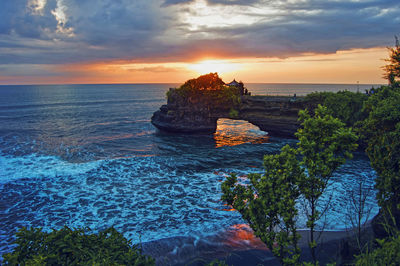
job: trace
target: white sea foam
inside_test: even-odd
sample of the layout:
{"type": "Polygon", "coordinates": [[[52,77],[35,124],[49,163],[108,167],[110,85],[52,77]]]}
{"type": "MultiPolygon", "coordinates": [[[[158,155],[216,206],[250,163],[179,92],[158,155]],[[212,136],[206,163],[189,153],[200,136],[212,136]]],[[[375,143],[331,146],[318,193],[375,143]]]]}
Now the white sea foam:
{"type": "MultiPolygon", "coordinates": [[[[68,163],[56,157],[31,155],[20,157],[1,157],[2,178],[4,198],[13,197],[13,202],[4,210],[8,215],[24,213],[10,223],[23,225],[42,226],[48,229],[66,224],[75,227],[90,227],[96,230],[111,226],[118,228],[130,238],[135,239],[141,234],[143,242],[167,237],[184,235],[209,234],[225,229],[234,224],[243,222],[238,213],[222,211],[226,208],[221,200],[220,181],[234,169],[218,169],[212,172],[181,173],[178,168],[187,166],[177,164],[174,159],[165,157],[130,158],[79,163],[68,163]]],[[[329,209],[328,218],[332,223],[326,228],[333,229],[341,229],[346,225],[341,208],[329,209]]],[[[334,207],[343,200],[343,191],[337,181],[332,186],[334,207]]],[[[239,175],[246,179],[246,173],[261,170],[252,168],[245,171],[236,169],[239,175]]],[[[354,171],[339,177],[351,180],[354,171]]],[[[299,226],[304,226],[305,217],[300,213],[299,226]]]]}
{"type": "Polygon", "coordinates": [[[16,180],[17,179],[28,179],[41,177],[54,178],[58,176],[77,175],[85,173],[98,167],[100,162],[96,161],[83,163],[71,163],[54,156],[47,156],[34,154],[26,155],[25,156],[15,157],[7,155],[0,155],[0,183],[4,183],[16,180]]]}

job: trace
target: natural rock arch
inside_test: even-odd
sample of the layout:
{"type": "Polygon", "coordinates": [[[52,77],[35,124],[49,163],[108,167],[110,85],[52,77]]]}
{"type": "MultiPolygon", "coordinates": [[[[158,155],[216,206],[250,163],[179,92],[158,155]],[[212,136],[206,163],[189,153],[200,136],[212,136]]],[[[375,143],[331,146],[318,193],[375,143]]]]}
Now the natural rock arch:
{"type": "Polygon", "coordinates": [[[182,102],[168,101],[167,105],[161,106],[160,110],[156,111],[151,120],[152,124],[159,129],[163,131],[179,133],[197,133],[210,134],[214,133],[217,127],[217,120],[220,118],[226,118],[244,120],[259,127],[262,130],[267,132],[272,136],[293,137],[299,126],[298,120],[298,111],[305,108],[305,103],[300,99],[294,100],[290,97],[262,96],[241,96],[241,102],[236,111],[235,116],[232,116],[232,110],[230,106],[219,106],[216,102],[213,108],[207,108],[209,104],[205,104],[200,101],[194,104],[190,104],[182,102]]]}
{"type": "Polygon", "coordinates": [[[293,137],[299,125],[297,118],[299,110],[305,108],[305,103],[302,99],[289,97],[251,96],[242,82],[233,82],[226,84],[220,79],[217,73],[211,73],[187,81],[180,87],[175,89],[171,88],[167,93],[167,105],[163,105],[160,109],[153,114],[151,121],[154,126],[163,131],[182,133],[202,133],[211,134],[215,132],[218,118],[227,118],[244,120],[259,127],[262,131],[267,131],[270,135],[274,135],[286,137],[293,137]]]}

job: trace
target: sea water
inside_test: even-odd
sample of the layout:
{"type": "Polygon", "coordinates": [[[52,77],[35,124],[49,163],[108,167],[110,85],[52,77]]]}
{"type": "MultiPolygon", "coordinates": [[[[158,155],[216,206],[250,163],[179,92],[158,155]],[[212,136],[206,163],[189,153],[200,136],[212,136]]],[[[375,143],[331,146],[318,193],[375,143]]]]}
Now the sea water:
{"type": "MultiPolygon", "coordinates": [[[[151,116],[161,105],[166,103],[165,91],[178,84],[133,84],[129,85],[64,85],[0,86],[0,255],[11,250],[15,232],[23,226],[38,227],[48,230],[66,225],[70,227],[87,227],[97,231],[113,226],[135,243],[185,236],[201,238],[228,230],[233,226],[245,223],[237,212],[231,211],[221,200],[221,182],[231,173],[237,173],[242,180],[248,173],[261,172],[263,155],[277,153],[284,144],[295,145],[295,140],[272,137],[247,122],[222,119],[218,120],[218,131],[213,135],[180,135],[158,132],[150,123],[151,116]]],[[[354,158],[335,173],[325,199],[331,201],[331,206],[328,210],[325,229],[342,229],[349,226],[346,212],[349,202],[347,192],[357,188],[359,179],[365,179],[365,185],[373,186],[375,175],[367,157],[362,153],[356,153],[354,158]]],[[[312,91],[364,90],[372,85],[258,84],[248,84],[248,88],[254,94],[287,95],[303,95],[312,91]]],[[[377,211],[375,196],[372,192],[365,205],[374,215],[377,211]]],[[[304,227],[305,221],[304,214],[299,213],[299,227],[304,227]]]]}

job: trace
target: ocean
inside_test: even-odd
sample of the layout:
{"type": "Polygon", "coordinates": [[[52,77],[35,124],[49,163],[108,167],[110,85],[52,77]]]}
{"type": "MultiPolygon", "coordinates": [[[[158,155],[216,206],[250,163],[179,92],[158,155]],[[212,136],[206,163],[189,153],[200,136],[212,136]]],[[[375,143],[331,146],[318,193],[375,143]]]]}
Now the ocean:
{"type": "MultiPolygon", "coordinates": [[[[0,255],[11,250],[15,232],[20,226],[41,227],[45,230],[64,226],[75,227],[87,227],[97,231],[113,226],[134,243],[189,236],[200,239],[236,228],[245,222],[237,212],[228,210],[221,200],[221,181],[231,173],[236,173],[244,179],[248,173],[263,172],[262,163],[263,155],[277,153],[284,144],[295,144],[295,140],[272,137],[247,122],[219,119],[217,132],[213,135],[178,135],[159,132],[150,123],[151,116],[161,105],[166,103],[166,91],[177,84],[115,84],[110,85],[40,85],[0,86],[0,255]]],[[[357,152],[353,160],[349,161],[335,173],[329,191],[324,195],[326,201],[331,200],[331,206],[328,211],[326,229],[338,230],[350,227],[346,212],[349,200],[347,192],[355,189],[360,178],[365,179],[367,185],[373,186],[375,174],[365,154],[357,152]]],[[[373,85],[269,84],[247,84],[247,88],[255,95],[304,95],[314,91],[363,90],[368,89],[373,85]]],[[[367,206],[371,211],[370,219],[378,211],[373,192],[367,199],[367,206]]],[[[300,228],[305,226],[305,216],[300,213],[298,223],[300,228]]]]}

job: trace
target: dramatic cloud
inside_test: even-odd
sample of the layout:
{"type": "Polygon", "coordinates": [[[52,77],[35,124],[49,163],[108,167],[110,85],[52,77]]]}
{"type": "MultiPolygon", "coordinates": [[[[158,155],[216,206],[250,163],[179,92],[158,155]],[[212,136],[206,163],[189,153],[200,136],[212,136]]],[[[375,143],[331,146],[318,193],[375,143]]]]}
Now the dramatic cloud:
{"type": "MultiPolygon", "coordinates": [[[[394,34],[398,34],[400,23],[400,1],[360,1],[354,2],[342,1],[260,1],[247,6],[222,5],[221,3],[231,1],[217,1],[221,4],[216,6],[194,4],[186,5],[189,10],[189,15],[185,17],[191,31],[185,31],[193,40],[214,41],[210,44],[211,50],[216,49],[215,54],[221,51],[241,56],[245,55],[258,56],[277,56],[284,57],[304,53],[333,53],[337,51],[355,48],[367,48],[392,44],[394,34]],[[226,47],[223,40],[228,40],[232,42],[231,46],[226,47]],[[212,17],[212,13],[221,13],[218,17],[212,17]],[[211,14],[207,13],[210,9],[214,10],[211,14]]],[[[218,2],[209,0],[208,2],[218,2]]]]}
{"type": "Polygon", "coordinates": [[[400,2],[396,0],[361,0],[357,1],[339,0],[334,1],[316,0],[295,1],[291,0],[137,0],[2,0],[0,4],[0,65],[17,65],[26,66],[30,64],[56,64],[121,60],[127,62],[185,62],[201,58],[277,57],[283,58],[310,53],[334,53],[340,50],[377,47],[392,45],[395,35],[400,33],[400,2]]]}

